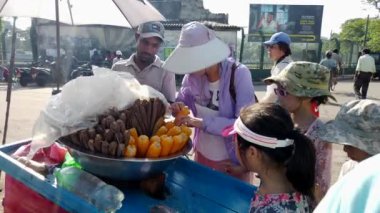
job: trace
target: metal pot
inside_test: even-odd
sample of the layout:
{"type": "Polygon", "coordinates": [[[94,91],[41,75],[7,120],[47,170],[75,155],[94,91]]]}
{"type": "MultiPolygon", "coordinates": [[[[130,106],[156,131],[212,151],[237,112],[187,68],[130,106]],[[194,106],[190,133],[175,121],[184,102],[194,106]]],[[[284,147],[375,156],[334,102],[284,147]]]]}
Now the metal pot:
{"type": "Polygon", "coordinates": [[[184,149],[179,153],[166,157],[156,159],[140,158],[112,158],[100,155],[96,155],[88,151],[80,150],[70,147],[66,145],[67,149],[75,160],[81,165],[83,169],[98,176],[118,180],[140,180],[149,177],[153,176],[163,171],[176,160],[180,157],[187,154],[191,150],[192,146],[191,140],[189,141],[184,149]]]}

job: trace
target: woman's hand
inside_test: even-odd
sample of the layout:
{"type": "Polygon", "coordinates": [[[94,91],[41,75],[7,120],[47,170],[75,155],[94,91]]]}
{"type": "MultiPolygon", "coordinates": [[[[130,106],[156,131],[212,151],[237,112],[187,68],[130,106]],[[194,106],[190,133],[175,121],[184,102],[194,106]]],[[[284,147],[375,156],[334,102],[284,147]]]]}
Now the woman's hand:
{"type": "Polygon", "coordinates": [[[203,120],[204,119],[190,116],[182,116],[180,117],[176,117],[176,125],[181,126],[179,125],[183,125],[181,124],[188,126],[188,127],[203,128],[203,120]]]}
{"type": "Polygon", "coordinates": [[[183,102],[175,102],[170,105],[170,109],[172,112],[172,116],[176,117],[176,116],[182,109],[183,107],[184,109],[185,105],[183,102]]]}

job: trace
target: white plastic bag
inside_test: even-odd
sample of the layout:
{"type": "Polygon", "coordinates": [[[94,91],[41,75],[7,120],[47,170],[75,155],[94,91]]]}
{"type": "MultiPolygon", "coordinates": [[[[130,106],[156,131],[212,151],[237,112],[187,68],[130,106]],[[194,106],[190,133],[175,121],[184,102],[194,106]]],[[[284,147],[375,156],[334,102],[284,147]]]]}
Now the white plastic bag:
{"type": "Polygon", "coordinates": [[[97,115],[101,114],[111,107],[115,107],[121,110],[130,106],[138,99],[160,98],[166,106],[169,106],[163,94],[149,86],[141,85],[133,76],[128,73],[117,72],[104,68],[98,68],[94,70],[94,76],[83,77],[79,77],[65,84],[60,93],[51,97],[45,109],[42,110],[39,117],[35,123],[33,129],[33,134],[31,148],[28,157],[32,157],[38,149],[52,145],[54,141],[61,137],[75,132],[81,129],[93,127],[97,122],[97,115]]]}

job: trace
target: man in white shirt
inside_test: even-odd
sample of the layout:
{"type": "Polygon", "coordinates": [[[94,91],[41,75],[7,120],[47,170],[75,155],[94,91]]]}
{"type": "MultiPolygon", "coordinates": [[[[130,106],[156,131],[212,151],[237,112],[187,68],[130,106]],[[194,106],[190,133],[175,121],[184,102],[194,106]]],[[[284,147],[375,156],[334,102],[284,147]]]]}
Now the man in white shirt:
{"type": "Polygon", "coordinates": [[[357,99],[366,99],[370,80],[373,74],[376,72],[375,61],[373,57],[369,55],[370,53],[370,49],[365,48],[367,49],[363,49],[362,54],[358,60],[354,81],[354,89],[355,95],[357,99]]]}

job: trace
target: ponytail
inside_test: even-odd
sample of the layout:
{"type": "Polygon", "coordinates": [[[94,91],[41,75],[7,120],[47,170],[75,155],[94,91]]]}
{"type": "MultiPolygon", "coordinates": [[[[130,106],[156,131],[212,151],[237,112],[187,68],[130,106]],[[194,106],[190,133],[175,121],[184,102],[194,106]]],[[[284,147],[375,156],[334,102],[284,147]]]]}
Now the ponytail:
{"type": "Polygon", "coordinates": [[[286,171],[286,177],[296,191],[313,198],[313,191],[315,180],[315,164],[316,162],[315,151],[312,141],[295,129],[294,131],[294,124],[290,116],[289,112],[277,104],[260,103],[258,104],[253,104],[242,109],[240,113],[240,118],[247,128],[253,132],[264,136],[276,138],[280,140],[293,139],[294,141],[293,145],[275,148],[275,149],[262,146],[247,141],[239,135],[238,135],[237,139],[239,147],[239,151],[243,151],[252,146],[256,147],[266,154],[270,160],[279,165],[285,167],[286,171]]]}
{"type": "Polygon", "coordinates": [[[305,195],[309,196],[313,199],[313,189],[315,182],[315,165],[316,161],[315,150],[314,146],[309,138],[302,134],[297,130],[293,130],[289,137],[294,140],[293,154],[285,164],[286,170],[286,176],[295,189],[305,195]]]}

